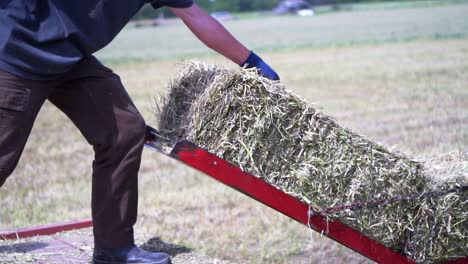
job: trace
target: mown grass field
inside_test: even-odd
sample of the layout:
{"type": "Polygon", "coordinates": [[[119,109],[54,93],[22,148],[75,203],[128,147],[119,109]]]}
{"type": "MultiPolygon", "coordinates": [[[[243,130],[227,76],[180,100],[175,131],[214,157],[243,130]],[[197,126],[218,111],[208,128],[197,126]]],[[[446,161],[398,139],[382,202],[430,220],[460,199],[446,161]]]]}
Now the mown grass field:
{"type": "MultiPolygon", "coordinates": [[[[442,6],[380,10],[367,10],[351,12],[340,12],[312,17],[284,16],[280,17],[268,16],[261,19],[244,19],[224,22],[226,27],[251,48],[260,51],[271,51],[302,48],[314,48],[336,46],[352,46],[358,44],[378,44],[388,42],[405,41],[421,39],[443,39],[449,37],[455,38],[468,37],[468,0],[465,4],[443,5],[442,6]]],[[[99,58],[110,63],[134,61],[151,61],[157,59],[185,58],[194,56],[213,54],[191,34],[187,28],[176,22],[167,26],[139,28],[127,28],[105,49],[98,53],[99,58]]]]}
{"type": "MultiPolygon", "coordinates": [[[[287,87],[336,118],[339,123],[399,151],[412,155],[468,150],[468,16],[468,4],[371,11],[345,12],[307,18],[283,17],[231,21],[226,24],[239,38],[255,49],[278,71],[287,87]]],[[[140,207],[136,232],[150,238],[158,235],[165,241],[190,247],[214,257],[249,263],[364,263],[365,259],[317,234],[310,235],[308,229],[239,193],[220,184],[155,152],[145,150],[140,176],[140,207]]],[[[90,199],[92,150],[70,121],[50,104],[46,104],[40,114],[17,170],[0,190],[0,230],[78,218],[90,217],[90,199]]],[[[154,97],[165,90],[183,60],[198,59],[208,63],[216,63],[230,67],[236,66],[210,52],[196,41],[180,23],[159,28],[125,29],[113,44],[97,55],[105,61],[120,75],[129,92],[149,124],[155,124],[152,110],[154,97]]]]}

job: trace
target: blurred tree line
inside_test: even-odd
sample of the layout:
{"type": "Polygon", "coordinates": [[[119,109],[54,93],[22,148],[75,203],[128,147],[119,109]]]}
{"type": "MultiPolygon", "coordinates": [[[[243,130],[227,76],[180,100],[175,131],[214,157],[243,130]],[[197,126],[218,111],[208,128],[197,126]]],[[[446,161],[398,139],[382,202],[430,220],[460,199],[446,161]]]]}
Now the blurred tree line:
{"type": "MultiPolygon", "coordinates": [[[[270,10],[277,6],[281,0],[194,0],[198,5],[205,9],[208,13],[219,11],[242,12],[253,11],[270,10]]],[[[139,13],[134,18],[134,20],[149,19],[153,19],[159,17],[169,17],[174,15],[166,8],[155,10],[149,5],[145,5],[139,13]]],[[[406,1],[404,0],[303,0],[313,6],[320,5],[335,5],[368,2],[385,2],[406,1]]]]}
{"type": "Polygon", "coordinates": [[[222,11],[238,12],[242,12],[260,10],[268,10],[274,8],[277,4],[279,0],[195,0],[195,2],[209,12],[222,11]]]}
{"type": "MultiPolygon", "coordinates": [[[[205,10],[210,13],[218,11],[243,12],[250,11],[265,10],[269,10],[273,8],[278,4],[279,0],[194,0],[194,2],[205,10]]],[[[140,19],[147,19],[156,18],[162,16],[173,16],[171,12],[170,12],[165,8],[158,10],[154,10],[151,5],[147,5],[142,8],[142,10],[133,18],[137,20],[140,19]]]]}

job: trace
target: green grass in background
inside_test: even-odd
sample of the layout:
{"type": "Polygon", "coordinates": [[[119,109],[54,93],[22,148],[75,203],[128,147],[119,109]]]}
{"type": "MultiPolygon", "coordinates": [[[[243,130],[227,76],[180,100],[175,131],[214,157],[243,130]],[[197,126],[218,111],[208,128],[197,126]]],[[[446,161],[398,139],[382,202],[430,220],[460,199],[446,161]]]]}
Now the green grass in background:
{"type": "MultiPolygon", "coordinates": [[[[286,16],[282,17],[270,17],[247,20],[228,21],[224,24],[243,42],[253,49],[259,51],[290,49],[310,47],[348,46],[358,44],[380,43],[406,41],[418,39],[463,38],[468,36],[468,4],[459,5],[441,6],[405,9],[380,10],[371,12],[343,12],[313,17],[286,16]]],[[[132,61],[145,61],[168,58],[181,58],[189,56],[211,53],[197,38],[190,34],[187,28],[179,22],[171,25],[145,28],[137,28],[127,27],[107,48],[97,53],[98,57],[109,63],[132,61]]]]}
{"type": "MultiPolygon", "coordinates": [[[[330,5],[326,5],[312,6],[316,16],[330,13],[342,12],[361,11],[374,11],[381,10],[413,8],[430,7],[463,4],[467,4],[468,0],[415,0],[413,1],[396,1],[376,2],[360,3],[346,4],[330,5]]],[[[272,11],[268,10],[266,11],[243,12],[234,14],[237,19],[252,19],[275,15],[272,11]]],[[[289,15],[294,17],[294,14],[289,15]]]]}
{"type": "Polygon", "coordinates": [[[383,10],[394,9],[411,8],[430,7],[450,5],[463,4],[468,3],[468,0],[417,0],[413,1],[397,1],[375,2],[362,3],[346,4],[342,4],[335,7],[332,5],[317,6],[315,9],[316,13],[319,14],[340,11],[370,11],[383,10]]]}

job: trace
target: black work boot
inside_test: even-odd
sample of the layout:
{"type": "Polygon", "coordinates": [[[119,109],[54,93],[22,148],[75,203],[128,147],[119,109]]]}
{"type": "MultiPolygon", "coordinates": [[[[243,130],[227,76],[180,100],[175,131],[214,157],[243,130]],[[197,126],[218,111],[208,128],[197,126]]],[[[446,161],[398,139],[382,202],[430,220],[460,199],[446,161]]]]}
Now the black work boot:
{"type": "Polygon", "coordinates": [[[93,256],[93,264],[115,264],[138,263],[145,264],[149,263],[154,264],[171,264],[171,261],[169,255],[165,253],[152,253],[144,250],[133,244],[127,247],[112,249],[94,249],[93,256]]]}

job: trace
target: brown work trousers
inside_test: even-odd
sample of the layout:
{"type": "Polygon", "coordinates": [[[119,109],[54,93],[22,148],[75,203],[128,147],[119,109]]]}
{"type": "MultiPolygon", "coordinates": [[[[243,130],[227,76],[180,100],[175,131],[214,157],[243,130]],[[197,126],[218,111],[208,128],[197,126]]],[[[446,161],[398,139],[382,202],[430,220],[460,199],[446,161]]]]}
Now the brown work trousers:
{"type": "Polygon", "coordinates": [[[93,162],[92,189],[92,215],[94,227],[95,248],[117,248],[133,243],[133,226],[136,220],[138,196],[137,175],[139,169],[145,134],[145,123],[123,86],[118,76],[93,57],[82,59],[70,72],[55,80],[37,81],[24,79],[0,70],[0,188],[17,164],[40,108],[47,99],[67,115],[78,128],[95,151],[95,158],[93,162]]]}

